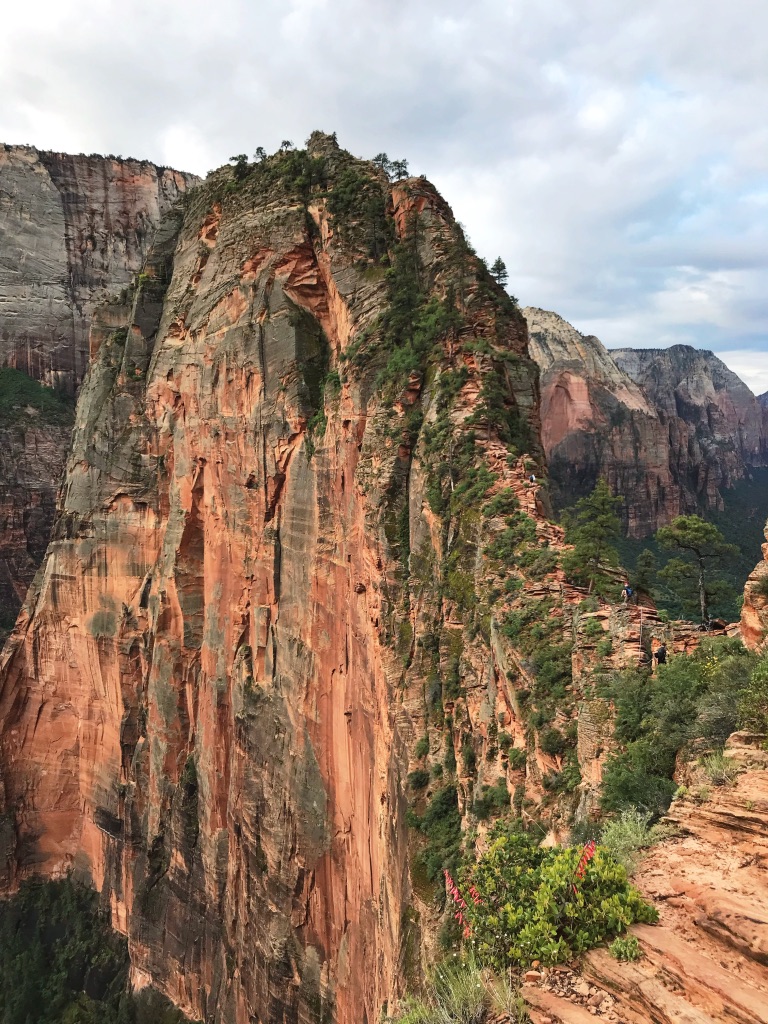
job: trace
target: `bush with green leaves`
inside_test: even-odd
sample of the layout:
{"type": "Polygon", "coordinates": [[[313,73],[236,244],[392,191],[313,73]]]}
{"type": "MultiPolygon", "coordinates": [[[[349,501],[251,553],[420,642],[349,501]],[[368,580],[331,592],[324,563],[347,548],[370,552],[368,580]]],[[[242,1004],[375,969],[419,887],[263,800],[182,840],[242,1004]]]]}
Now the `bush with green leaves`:
{"type": "Polygon", "coordinates": [[[540,847],[530,835],[513,826],[499,824],[492,830],[490,846],[476,864],[463,870],[462,879],[464,886],[474,885],[480,902],[469,902],[465,913],[470,923],[472,947],[479,961],[499,971],[514,967],[527,967],[536,959],[547,965],[566,961],[623,932],[631,924],[638,921],[651,923],[657,920],[657,913],[628,882],[626,871],[607,851],[599,847],[578,878],[577,873],[583,853],[582,848],[540,847]]]}
{"type": "Polygon", "coordinates": [[[434,791],[422,816],[416,815],[413,811],[409,811],[409,825],[422,833],[426,840],[425,846],[416,854],[416,866],[423,870],[430,881],[435,882],[440,876],[444,868],[454,871],[458,869],[462,837],[461,820],[458,804],[458,794],[455,784],[450,784],[434,791]]]}
{"type": "Polygon", "coordinates": [[[739,725],[761,733],[768,733],[768,655],[753,669],[748,683],[741,693],[738,705],[739,725]]]}
{"type": "Polygon", "coordinates": [[[643,954],[639,943],[637,939],[634,935],[629,935],[625,937],[618,937],[609,945],[609,952],[616,960],[632,962],[639,960],[643,954]]]}
{"type": "Polygon", "coordinates": [[[476,796],[473,808],[475,814],[482,821],[508,810],[510,806],[510,796],[505,779],[501,776],[494,785],[483,785],[480,795],[476,796]]]}
{"type": "Polygon", "coordinates": [[[734,783],[739,773],[739,767],[736,761],[724,755],[720,750],[701,757],[700,764],[710,782],[716,786],[728,786],[734,783]]]}
{"type": "Polygon", "coordinates": [[[551,756],[555,756],[563,754],[566,748],[566,740],[562,733],[559,729],[551,727],[544,730],[539,737],[539,744],[542,751],[546,754],[551,756]]]}
{"type": "Polygon", "coordinates": [[[643,812],[633,808],[627,808],[619,816],[607,822],[601,831],[600,843],[630,875],[635,868],[641,851],[650,847],[656,840],[655,828],[650,824],[652,816],[650,812],[643,812]]]}
{"type": "Polygon", "coordinates": [[[430,779],[430,775],[429,771],[423,768],[418,768],[408,774],[408,786],[413,790],[420,790],[424,789],[428,786],[430,779]]]}
{"type": "MultiPolygon", "coordinates": [[[[604,771],[601,804],[603,809],[612,812],[634,807],[656,814],[663,813],[676,790],[672,778],[679,751],[696,741],[702,741],[715,750],[721,748],[732,731],[750,720],[746,710],[750,692],[754,694],[755,723],[759,717],[762,662],[735,638],[710,638],[705,640],[693,654],[676,656],[659,668],[654,679],[647,672],[632,670],[616,674],[600,682],[599,695],[613,700],[616,708],[615,737],[624,748],[609,758],[604,771]]],[[[768,717],[768,690],[766,686],[766,713],[768,717]]]]}

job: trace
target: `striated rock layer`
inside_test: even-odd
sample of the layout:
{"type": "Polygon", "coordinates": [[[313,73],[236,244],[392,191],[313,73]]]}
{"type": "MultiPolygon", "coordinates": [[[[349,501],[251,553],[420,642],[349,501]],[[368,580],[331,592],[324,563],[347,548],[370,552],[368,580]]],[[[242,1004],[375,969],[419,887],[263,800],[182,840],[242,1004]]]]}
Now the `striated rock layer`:
{"type": "Polygon", "coordinates": [[[81,393],[59,513],[49,551],[0,664],[0,870],[9,889],[31,873],[56,875],[73,868],[102,890],[129,942],[135,981],[157,985],[191,1016],[218,1021],[373,1021],[403,982],[402,959],[410,892],[404,784],[421,687],[407,682],[407,670],[425,637],[421,600],[407,578],[408,553],[460,549],[452,529],[442,532],[426,498],[425,422],[435,422],[440,379],[455,381],[489,442],[493,429],[479,396],[519,430],[537,459],[538,403],[535,365],[527,358],[525,321],[469,253],[446,205],[423,179],[390,185],[370,166],[353,161],[325,137],[315,136],[307,160],[322,162],[332,199],[306,186],[318,165],[292,154],[274,158],[239,184],[226,169],[192,194],[186,208],[165,220],[130,305],[105,307],[91,330],[92,363],[81,393]],[[397,332],[415,301],[398,269],[407,258],[428,299],[412,341],[397,332]],[[395,256],[394,276],[386,276],[378,256],[382,236],[395,256]],[[430,337],[429,356],[392,361],[390,344],[421,354],[430,337]],[[492,372],[498,389],[482,385],[492,372]]]}
{"type": "Polygon", "coordinates": [[[679,345],[666,350],[606,350],[597,338],[584,336],[556,314],[534,308],[523,310],[529,325],[531,352],[541,369],[543,441],[548,457],[555,502],[565,506],[592,489],[600,475],[607,479],[613,491],[626,497],[625,524],[629,536],[644,537],[680,514],[722,507],[722,492],[749,474],[750,468],[768,466],[768,414],[742,381],[711,353],[679,345]]]}
{"type": "Polygon", "coordinates": [[[743,641],[748,648],[762,650],[768,639],[768,522],[765,533],[767,543],[763,545],[763,559],[749,576],[745,585],[740,627],[743,641]]]}
{"type": "MultiPolygon", "coordinates": [[[[93,309],[111,293],[127,286],[144,261],[161,218],[197,179],[144,161],[40,152],[32,147],[0,146],[0,367],[13,367],[46,384],[73,394],[88,366],[88,335],[93,309]]],[[[4,409],[0,424],[0,629],[15,618],[49,540],[55,503],[71,434],[71,417],[49,422],[33,409],[4,409]]]]}
{"type": "Polygon", "coordinates": [[[156,228],[163,215],[198,178],[140,160],[43,152],[29,146],[0,146],[0,365],[11,365],[50,385],[58,384],[73,389],[82,379],[88,366],[88,334],[92,310],[110,294],[128,285],[146,257],[156,228]]]}

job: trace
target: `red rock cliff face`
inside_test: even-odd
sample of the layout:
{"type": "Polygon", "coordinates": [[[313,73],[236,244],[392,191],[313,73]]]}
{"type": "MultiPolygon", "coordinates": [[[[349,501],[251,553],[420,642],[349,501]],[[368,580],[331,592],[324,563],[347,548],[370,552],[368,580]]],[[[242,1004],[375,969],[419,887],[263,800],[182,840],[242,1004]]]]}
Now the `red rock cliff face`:
{"type": "Polygon", "coordinates": [[[565,506],[592,489],[600,475],[607,479],[613,492],[626,497],[625,524],[629,536],[645,537],[678,515],[722,507],[722,492],[750,473],[750,468],[768,465],[768,417],[748,388],[712,354],[681,345],[667,350],[606,350],[597,338],[582,335],[556,314],[533,308],[526,308],[532,354],[541,369],[543,439],[549,463],[555,501],[565,506]]]}
{"type": "Polygon", "coordinates": [[[480,368],[506,359],[504,413],[537,444],[538,395],[522,317],[506,305],[464,247],[446,205],[426,182],[411,180],[391,190],[323,140],[315,141],[333,173],[364,174],[389,200],[389,213],[366,233],[375,246],[379,228],[407,239],[426,295],[444,296],[457,251],[463,254],[455,297],[463,313],[435,339],[428,369],[416,369],[393,391],[380,381],[390,353],[377,343],[395,311],[387,312],[388,282],[375,262],[366,262],[356,238],[366,221],[330,217],[323,198],[304,206],[291,188],[258,176],[238,187],[226,171],[193,193],[182,220],[166,220],[129,309],[107,308],[92,330],[93,361],[82,390],[59,516],[45,562],[4,655],[0,673],[2,862],[6,887],[37,871],[52,876],[73,868],[103,891],[129,941],[136,982],[157,984],[192,1016],[219,1021],[373,1021],[402,983],[403,910],[409,897],[404,781],[421,683],[409,684],[408,669],[425,627],[408,598],[407,550],[428,549],[433,516],[425,499],[426,473],[419,467],[422,421],[435,417],[433,374],[455,373],[468,396],[481,392],[480,368]]]}
{"type": "MultiPolygon", "coordinates": [[[[0,366],[14,367],[48,385],[75,392],[88,366],[88,333],[94,307],[109,294],[126,286],[141,266],[161,218],[197,178],[141,161],[40,152],[32,148],[0,146],[0,366]]],[[[0,430],[0,619],[3,624],[15,617],[49,540],[55,502],[70,439],[71,420],[47,424],[20,407],[13,420],[6,408],[0,430]]]]}
{"type": "MultiPolygon", "coordinates": [[[[768,639],[768,543],[763,546],[763,560],[756,567],[746,581],[741,616],[741,634],[745,645],[752,649],[763,650],[768,639]]],[[[768,524],[766,524],[766,541],[768,542],[768,524]]]]}
{"type": "Polygon", "coordinates": [[[671,469],[668,432],[653,404],[639,386],[618,367],[597,337],[583,336],[556,314],[528,307],[524,312],[529,325],[531,353],[541,369],[543,441],[548,459],[555,502],[565,506],[592,489],[600,476],[606,477],[613,493],[625,496],[625,524],[629,536],[644,537],[681,512],[682,490],[671,469]]]}

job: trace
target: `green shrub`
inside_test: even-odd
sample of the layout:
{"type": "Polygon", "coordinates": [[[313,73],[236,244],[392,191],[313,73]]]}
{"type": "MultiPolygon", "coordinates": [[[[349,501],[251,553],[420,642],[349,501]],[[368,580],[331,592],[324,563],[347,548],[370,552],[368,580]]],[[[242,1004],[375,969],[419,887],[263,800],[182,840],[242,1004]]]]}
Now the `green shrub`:
{"type": "Polygon", "coordinates": [[[650,825],[651,813],[639,811],[635,808],[627,808],[616,818],[610,821],[603,827],[599,842],[630,875],[636,867],[640,851],[651,846],[654,841],[653,829],[650,825]]]}
{"type": "Polygon", "coordinates": [[[409,773],[407,781],[410,788],[414,790],[420,790],[425,788],[428,786],[430,779],[430,774],[428,770],[420,768],[409,773]]]}
{"type": "Polygon", "coordinates": [[[716,752],[705,756],[700,760],[700,764],[709,780],[714,786],[721,786],[732,785],[740,771],[738,764],[731,758],[726,757],[722,752],[716,752]]]}
{"type": "Polygon", "coordinates": [[[466,737],[461,750],[463,772],[466,774],[472,776],[476,773],[477,757],[472,741],[466,737]]]}
{"type": "Polygon", "coordinates": [[[594,617],[589,617],[584,622],[582,631],[587,638],[592,638],[604,635],[605,631],[602,626],[600,620],[594,617]]]}
{"type": "Polygon", "coordinates": [[[609,949],[610,954],[617,960],[633,962],[639,960],[642,956],[642,950],[638,941],[634,935],[629,935],[625,937],[618,937],[610,944],[609,949]]]}
{"type": "Polygon", "coordinates": [[[539,742],[540,747],[543,752],[551,756],[561,755],[564,751],[566,747],[565,736],[556,728],[552,727],[547,729],[540,735],[539,742]]]}
{"type": "Polygon", "coordinates": [[[741,695],[738,705],[739,725],[763,733],[768,732],[768,657],[764,657],[762,661],[755,668],[752,673],[748,684],[741,695]]]}
{"type": "MultiPolygon", "coordinates": [[[[605,810],[616,811],[629,807],[636,807],[657,814],[665,810],[675,789],[672,777],[678,754],[684,747],[701,739],[712,745],[722,745],[738,723],[747,724],[746,706],[753,700],[756,717],[753,722],[759,718],[761,662],[737,640],[729,638],[712,638],[705,640],[691,656],[679,655],[660,668],[651,684],[647,673],[632,670],[611,676],[600,684],[599,694],[614,701],[616,708],[615,738],[627,748],[610,759],[604,771],[602,805],[605,810]]],[[[766,671],[765,708],[768,717],[768,675],[766,671]]]]}
{"type": "Polygon", "coordinates": [[[513,747],[508,749],[508,762],[510,770],[519,770],[525,766],[527,759],[527,755],[525,749],[513,747]]]}
{"type": "Polygon", "coordinates": [[[486,518],[497,517],[505,517],[510,516],[519,509],[519,502],[511,488],[504,488],[492,497],[483,509],[483,514],[486,518]]]}
{"type": "Polygon", "coordinates": [[[414,752],[415,759],[421,759],[427,756],[429,752],[429,739],[428,735],[424,735],[418,740],[414,752]]]}
{"type": "Polygon", "coordinates": [[[505,754],[514,743],[514,737],[510,734],[506,732],[502,732],[498,734],[498,745],[505,754]]]}
{"type": "Polygon", "coordinates": [[[418,829],[427,839],[426,847],[418,852],[416,859],[417,865],[424,870],[430,881],[437,881],[444,867],[453,872],[457,870],[462,836],[456,785],[450,784],[433,793],[423,815],[419,817],[411,812],[410,825],[418,829]]]}
{"type": "Polygon", "coordinates": [[[507,827],[495,826],[488,849],[474,866],[465,870],[461,878],[465,885],[473,884],[480,895],[481,903],[470,902],[465,913],[471,924],[473,945],[479,960],[498,971],[528,966],[536,959],[547,965],[563,962],[619,934],[636,921],[654,922],[658,914],[628,882],[625,870],[603,849],[598,848],[579,879],[575,875],[582,856],[581,848],[540,848],[528,834],[507,827]]]}
{"type": "Polygon", "coordinates": [[[475,799],[473,811],[480,820],[486,820],[490,817],[497,815],[509,809],[510,805],[510,797],[505,778],[500,778],[494,786],[484,785],[480,796],[475,799]]]}

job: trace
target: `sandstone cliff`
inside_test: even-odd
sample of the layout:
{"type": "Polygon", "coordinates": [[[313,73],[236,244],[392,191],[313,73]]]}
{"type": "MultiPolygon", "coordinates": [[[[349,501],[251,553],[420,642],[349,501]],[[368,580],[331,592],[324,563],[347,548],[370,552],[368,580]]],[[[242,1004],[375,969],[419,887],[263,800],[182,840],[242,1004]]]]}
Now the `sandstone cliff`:
{"type": "MultiPolygon", "coordinates": [[[[741,615],[741,633],[745,644],[752,649],[762,650],[768,638],[768,543],[763,545],[763,559],[756,567],[747,580],[744,591],[744,599],[741,615]]],[[[768,542],[768,524],[766,524],[766,541],[768,542]]]]}
{"type": "Polygon", "coordinates": [[[308,151],[274,156],[238,180],[228,168],[216,174],[164,221],[133,294],[98,313],[91,332],[92,363],[82,389],[54,536],[0,667],[0,783],[4,885],[11,888],[32,872],[55,875],[71,868],[101,889],[129,940],[136,983],[153,982],[193,1016],[218,1021],[373,1021],[403,983],[414,942],[405,782],[413,740],[426,730],[436,760],[488,744],[513,668],[486,604],[479,606],[472,582],[484,541],[503,523],[479,516],[478,505],[491,487],[513,480],[522,491],[525,466],[509,454],[509,445],[529,453],[540,470],[537,374],[527,355],[525,321],[468,248],[443,199],[421,178],[390,185],[373,166],[351,159],[328,137],[315,135],[308,151]],[[459,720],[459,665],[463,686],[478,697],[480,718],[459,720]]]}
{"type": "Polygon", "coordinates": [[[606,350],[597,338],[583,336],[556,314],[529,307],[525,312],[531,336],[531,351],[541,370],[543,439],[548,458],[555,503],[565,505],[592,489],[596,480],[604,475],[614,492],[626,497],[625,524],[629,536],[645,537],[677,515],[722,507],[722,492],[749,474],[750,468],[768,466],[768,415],[743,382],[713,355],[684,345],[665,350],[606,350]]]}
{"type": "Polygon", "coordinates": [[[144,161],[107,157],[42,152],[28,146],[0,146],[0,365],[13,366],[50,385],[59,384],[71,390],[80,383],[88,366],[88,331],[94,306],[130,283],[132,275],[140,269],[161,217],[198,178],[144,161]]]}
{"type": "MultiPolygon", "coordinates": [[[[127,285],[143,263],[160,219],[197,178],[146,162],[114,158],[75,156],[0,145],[0,367],[12,367],[35,379],[73,395],[88,366],[88,333],[94,305],[127,285]]],[[[14,619],[48,542],[56,496],[70,439],[72,416],[63,415],[47,423],[45,414],[23,403],[15,408],[6,388],[0,386],[0,401],[5,406],[0,424],[0,628],[14,619]]]]}
{"type": "Polygon", "coordinates": [[[625,496],[624,520],[629,536],[643,537],[681,511],[681,491],[671,469],[668,432],[652,402],[639,386],[623,372],[597,338],[582,335],[556,314],[528,307],[524,311],[529,326],[531,353],[541,370],[543,440],[548,461],[554,500],[559,505],[567,505],[591,490],[602,475],[607,479],[613,493],[625,496]]]}

